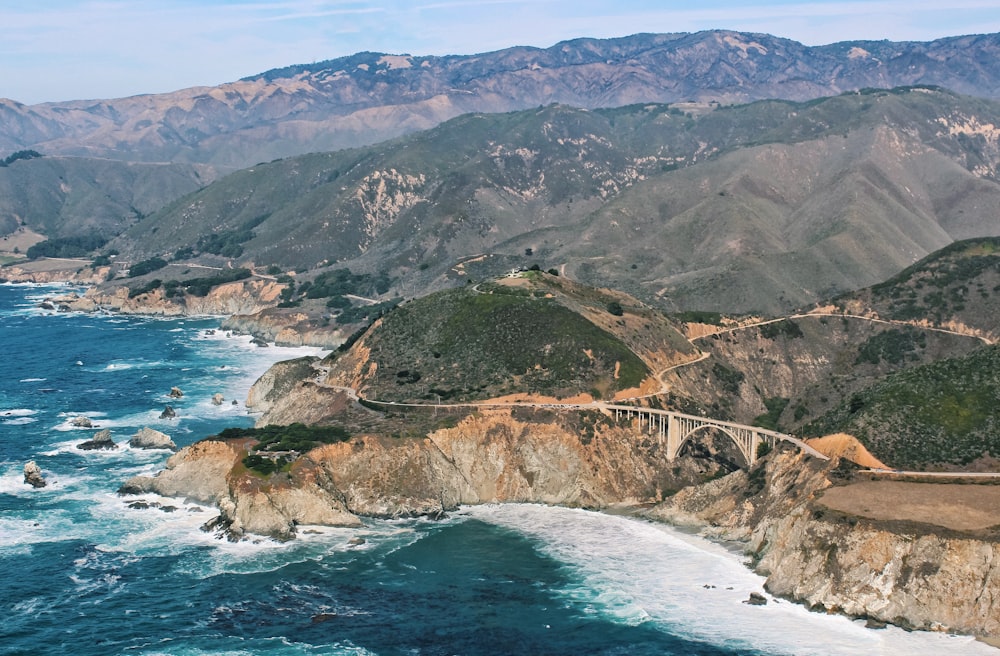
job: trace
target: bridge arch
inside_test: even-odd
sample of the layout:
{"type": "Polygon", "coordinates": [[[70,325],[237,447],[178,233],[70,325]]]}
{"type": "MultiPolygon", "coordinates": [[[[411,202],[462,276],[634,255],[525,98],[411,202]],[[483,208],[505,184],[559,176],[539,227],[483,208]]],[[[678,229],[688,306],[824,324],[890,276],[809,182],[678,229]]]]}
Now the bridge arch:
{"type": "Polygon", "coordinates": [[[686,444],[693,441],[693,437],[700,431],[717,430],[728,436],[742,455],[747,466],[752,466],[756,460],[758,445],[762,440],[754,431],[735,429],[712,422],[705,422],[693,427],[681,436],[673,453],[672,458],[678,457],[686,444]]]}

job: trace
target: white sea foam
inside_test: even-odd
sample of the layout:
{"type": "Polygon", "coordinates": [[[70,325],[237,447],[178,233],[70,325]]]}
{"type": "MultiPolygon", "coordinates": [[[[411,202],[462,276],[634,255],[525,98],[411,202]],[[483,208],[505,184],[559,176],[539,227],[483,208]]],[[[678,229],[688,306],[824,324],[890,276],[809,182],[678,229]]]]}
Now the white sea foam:
{"type": "Polygon", "coordinates": [[[46,378],[23,378],[25,379],[21,379],[18,381],[22,383],[35,382],[42,382],[46,381],[46,378]]]}
{"type": "Polygon", "coordinates": [[[559,560],[578,576],[579,584],[562,591],[574,603],[627,624],[651,622],[678,635],[715,644],[761,650],[765,652],[823,656],[949,654],[996,654],[993,650],[969,638],[921,632],[909,633],[893,628],[875,632],[845,617],[815,614],[799,605],[775,600],[763,607],[743,604],[751,592],[763,592],[763,578],[750,571],[735,554],[718,545],[664,526],[631,519],[577,510],[525,505],[471,507],[465,514],[487,522],[507,527],[537,541],[540,550],[559,560]]]}
{"type": "Polygon", "coordinates": [[[0,423],[7,425],[24,425],[34,423],[38,421],[38,419],[31,417],[20,417],[20,418],[0,420],[0,423]]]}
{"type": "Polygon", "coordinates": [[[37,415],[38,411],[33,409],[17,408],[16,409],[0,410],[0,418],[15,417],[25,417],[37,415]]]}
{"type": "Polygon", "coordinates": [[[24,425],[37,422],[37,418],[38,410],[18,408],[9,410],[0,410],[0,424],[9,425],[24,425]]]}

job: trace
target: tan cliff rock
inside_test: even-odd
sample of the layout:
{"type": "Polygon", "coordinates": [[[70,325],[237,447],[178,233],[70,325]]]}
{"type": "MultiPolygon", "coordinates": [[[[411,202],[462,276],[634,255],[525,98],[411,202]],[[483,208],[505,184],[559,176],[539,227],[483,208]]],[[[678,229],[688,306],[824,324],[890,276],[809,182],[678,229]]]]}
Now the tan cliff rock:
{"type": "Polygon", "coordinates": [[[531,502],[600,508],[623,502],[648,503],[663,497],[661,473],[669,468],[662,450],[644,436],[637,437],[632,427],[598,420],[590,437],[581,438],[577,432],[550,422],[513,417],[511,410],[497,409],[467,417],[452,428],[436,430],[423,439],[359,436],[348,442],[321,446],[296,459],[289,470],[263,477],[244,468],[240,461],[252,444],[250,440],[204,441],[183,449],[168,461],[167,469],[154,477],[133,477],[122,488],[123,493],[151,492],[216,503],[222,514],[219,524],[235,539],[251,532],[283,539],[294,536],[296,524],[355,525],[359,516],[386,517],[433,515],[467,504],[499,502],[531,502]]]}
{"type": "Polygon", "coordinates": [[[647,513],[652,518],[701,528],[706,536],[743,541],[757,571],[767,577],[766,586],[771,593],[803,603],[812,608],[896,624],[905,628],[950,631],[994,638],[1000,633],[1000,543],[994,538],[910,521],[875,521],[828,509],[822,503],[823,494],[839,476],[837,460],[825,464],[791,450],[780,449],[762,465],[748,472],[738,472],[717,481],[683,490],[647,513]]]}

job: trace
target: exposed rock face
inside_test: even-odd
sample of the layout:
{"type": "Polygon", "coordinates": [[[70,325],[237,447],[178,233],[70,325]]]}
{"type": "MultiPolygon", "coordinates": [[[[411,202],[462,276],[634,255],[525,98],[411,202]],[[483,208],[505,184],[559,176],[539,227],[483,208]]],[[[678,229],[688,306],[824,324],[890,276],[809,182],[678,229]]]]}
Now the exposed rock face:
{"type": "Polygon", "coordinates": [[[1000,635],[1000,596],[990,592],[1000,589],[1000,544],[993,540],[968,537],[923,526],[891,526],[826,511],[816,501],[818,494],[830,485],[838,462],[824,464],[793,451],[779,449],[760,467],[681,492],[652,510],[649,516],[677,523],[704,526],[707,535],[744,541],[757,563],[756,571],[767,576],[766,587],[771,593],[796,600],[812,607],[917,629],[944,630],[987,636],[1000,635]]]}
{"type": "Polygon", "coordinates": [[[275,401],[283,398],[298,382],[307,378],[314,373],[313,366],[319,359],[311,356],[274,363],[250,388],[246,403],[247,408],[257,412],[268,412],[275,401]]]}
{"type": "Polygon", "coordinates": [[[258,312],[237,314],[224,320],[221,326],[224,330],[230,330],[240,334],[249,334],[258,337],[263,341],[273,343],[278,346],[310,346],[333,349],[342,344],[346,336],[342,330],[334,326],[323,326],[304,312],[280,308],[268,308],[258,312]]]}
{"type": "Polygon", "coordinates": [[[554,424],[514,418],[509,410],[493,410],[462,420],[455,428],[438,430],[421,440],[362,436],[349,442],[322,446],[297,459],[287,474],[277,473],[265,479],[245,470],[230,472],[248,443],[206,441],[184,448],[167,462],[168,469],[154,478],[131,479],[123,489],[136,492],[154,491],[167,496],[186,496],[208,501],[218,497],[223,526],[233,538],[249,532],[287,538],[294,534],[296,524],[355,525],[358,516],[389,517],[436,515],[464,504],[512,501],[599,507],[622,502],[644,503],[661,499],[662,474],[669,466],[656,442],[636,437],[632,428],[600,421],[591,438],[583,439],[571,431],[554,424]]]}
{"type": "Polygon", "coordinates": [[[162,287],[130,298],[128,286],[113,287],[101,286],[91,288],[83,297],[74,293],[50,299],[50,303],[63,311],[91,312],[103,309],[128,314],[160,316],[253,314],[277,303],[283,286],[270,280],[248,279],[217,285],[204,297],[189,295],[166,298],[162,287]]]}
{"type": "Polygon", "coordinates": [[[112,440],[110,430],[104,429],[95,434],[92,439],[78,444],[77,447],[82,450],[114,450],[118,448],[117,444],[112,440]]]}
{"type": "Polygon", "coordinates": [[[168,435],[156,430],[147,427],[143,427],[129,439],[129,444],[132,448],[151,449],[168,449],[176,451],[177,447],[168,435]]]}
{"type": "Polygon", "coordinates": [[[220,499],[227,498],[229,494],[227,475],[240,458],[239,445],[232,445],[216,441],[203,441],[185,448],[168,459],[165,470],[158,473],[155,477],[137,476],[130,479],[118,491],[123,494],[137,494],[153,492],[166,496],[180,497],[207,504],[217,503],[220,499]]]}
{"type": "Polygon", "coordinates": [[[34,461],[30,461],[25,464],[23,472],[24,478],[24,482],[35,488],[45,487],[47,483],[42,475],[41,469],[38,466],[34,461]]]}

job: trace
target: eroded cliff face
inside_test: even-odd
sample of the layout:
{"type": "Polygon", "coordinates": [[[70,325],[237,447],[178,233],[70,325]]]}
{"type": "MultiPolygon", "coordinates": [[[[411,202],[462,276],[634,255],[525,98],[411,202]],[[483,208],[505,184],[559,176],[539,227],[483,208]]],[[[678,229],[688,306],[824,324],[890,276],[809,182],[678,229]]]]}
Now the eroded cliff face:
{"type": "Polygon", "coordinates": [[[100,310],[108,310],[126,314],[161,316],[250,314],[275,305],[283,285],[264,279],[253,279],[222,284],[215,287],[204,297],[185,295],[167,298],[161,288],[131,297],[129,288],[122,286],[109,291],[95,286],[82,296],[75,293],[49,299],[52,304],[63,310],[89,312],[100,310]]]}
{"type": "Polygon", "coordinates": [[[249,532],[284,539],[292,537],[298,524],[355,525],[361,516],[384,518],[439,514],[465,504],[500,502],[530,502],[599,508],[621,503],[649,503],[662,498],[666,484],[661,473],[673,467],[655,441],[637,435],[631,427],[599,420],[583,439],[577,432],[551,423],[515,418],[510,410],[490,410],[465,418],[453,428],[437,430],[422,439],[360,436],[348,442],[322,446],[299,457],[288,470],[264,477],[243,467],[241,460],[253,443],[246,440],[204,441],[183,449],[168,461],[167,469],[154,477],[135,477],[122,486],[125,493],[154,492],[168,496],[182,496],[218,505],[221,515],[215,524],[236,540],[249,532]]]}
{"type": "Polygon", "coordinates": [[[652,518],[701,527],[708,536],[743,541],[757,571],[767,577],[766,587],[773,594],[795,600],[817,610],[841,613],[891,623],[907,628],[949,631],[994,637],[1000,634],[1000,545],[995,541],[924,525],[889,525],[831,511],[822,505],[822,492],[838,477],[839,462],[822,463],[792,450],[777,450],[762,466],[700,486],[687,488],[648,512],[652,518]]]}

